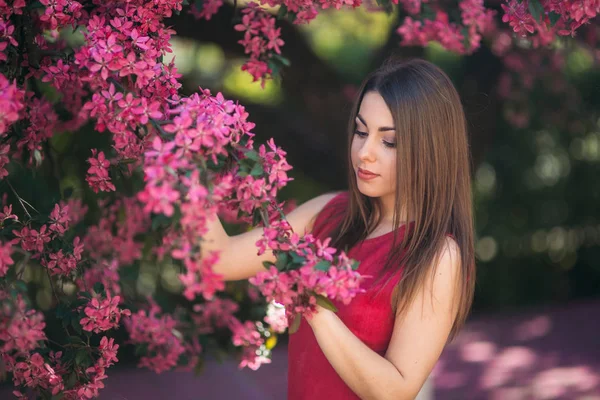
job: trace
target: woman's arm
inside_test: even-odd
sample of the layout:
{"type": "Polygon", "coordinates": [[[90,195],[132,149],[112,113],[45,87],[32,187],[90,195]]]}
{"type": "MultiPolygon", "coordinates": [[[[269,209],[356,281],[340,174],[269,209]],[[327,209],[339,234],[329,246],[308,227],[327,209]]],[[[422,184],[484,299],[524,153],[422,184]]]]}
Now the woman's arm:
{"type": "Polygon", "coordinates": [[[353,334],[334,313],[322,308],[309,321],[319,344],[326,357],[343,380],[361,399],[393,400],[414,399],[435,365],[446,343],[457,312],[458,283],[460,278],[460,260],[458,247],[452,239],[447,239],[448,244],[435,269],[435,275],[426,280],[426,285],[417,295],[404,314],[396,317],[392,338],[386,354],[382,356],[372,350],[353,334]]]}
{"type": "MultiPolygon", "coordinates": [[[[257,255],[258,249],[255,243],[263,236],[263,228],[259,227],[247,232],[233,236],[228,236],[216,214],[210,218],[208,224],[208,232],[204,237],[201,245],[203,253],[210,251],[219,251],[219,260],[213,267],[213,272],[223,275],[224,280],[239,280],[249,278],[264,270],[263,261],[276,261],[269,249],[261,256],[257,255]]],[[[331,199],[339,193],[328,193],[310,200],[304,203],[285,216],[295,233],[301,235],[312,230],[312,224],[316,216],[331,199]]]]}

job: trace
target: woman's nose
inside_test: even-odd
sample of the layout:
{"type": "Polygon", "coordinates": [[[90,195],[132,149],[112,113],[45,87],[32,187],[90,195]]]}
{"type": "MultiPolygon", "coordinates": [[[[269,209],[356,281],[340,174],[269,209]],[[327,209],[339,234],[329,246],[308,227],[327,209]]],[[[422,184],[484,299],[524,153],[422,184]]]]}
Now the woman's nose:
{"type": "Polygon", "coordinates": [[[373,144],[374,144],[370,138],[366,138],[368,139],[364,140],[358,154],[359,158],[361,161],[370,162],[374,161],[376,157],[375,156],[375,152],[373,148],[373,144]]]}

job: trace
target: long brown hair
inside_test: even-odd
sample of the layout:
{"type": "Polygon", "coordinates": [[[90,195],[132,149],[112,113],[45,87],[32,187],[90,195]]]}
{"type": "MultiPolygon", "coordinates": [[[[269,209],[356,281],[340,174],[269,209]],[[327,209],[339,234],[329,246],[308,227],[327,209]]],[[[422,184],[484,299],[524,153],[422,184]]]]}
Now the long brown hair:
{"type": "Polygon", "coordinates": [[[351,114],[349,130],[348,163],[349,203],[340,224],[330,235],[336,248],[350,248],[366,238],[382,220],[378,201],[359,192],[350,158],[350,148],[356,125],[355,121],[364,95],[373,91],[380,94],[391,111],[396,128],[397,170],[396,200],[393,223],[394,234],[392,248],[378,282],[384,285],[402,268],[402,276],[394,291],[393,308],[397,314],[404,312],[435,267],[450,234],[456,242],[460,251],[462,277],[459,290],[458,311],[450,336],[454,337],[467,318],[473,299],[475,276],[474,237],[471,190],[470,161],[465,117],[460,98],[449,77],[433,63],[418,59],[402,62],[390,59],[379,69],[368,76],[362,84],[351,114]],[[398,230],[402,222],[397,219],[403,207],[407,214],[407,221],[412,221],[401,242],[397,244],[398,230]]]}

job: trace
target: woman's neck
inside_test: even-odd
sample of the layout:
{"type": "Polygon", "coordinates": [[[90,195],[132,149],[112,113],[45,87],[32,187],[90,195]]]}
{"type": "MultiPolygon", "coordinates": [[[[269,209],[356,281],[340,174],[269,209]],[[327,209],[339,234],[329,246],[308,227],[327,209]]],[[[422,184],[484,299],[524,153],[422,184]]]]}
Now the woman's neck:
{"type": "MultiPolygon", "coordinates": [[[[394,221],[394,215],[396,204],[395,193],[389,195],[378,198],[379,204],[379,209],[378,211],[382,214],[380,219],[378,214],[377,216],[379,220],[379,225],[388,225],[392,226],[394,221]]],[[[397,220],[401,223],[407,221],[407,216],[406,207],[401,207],[397,216],[397,220]]]]}

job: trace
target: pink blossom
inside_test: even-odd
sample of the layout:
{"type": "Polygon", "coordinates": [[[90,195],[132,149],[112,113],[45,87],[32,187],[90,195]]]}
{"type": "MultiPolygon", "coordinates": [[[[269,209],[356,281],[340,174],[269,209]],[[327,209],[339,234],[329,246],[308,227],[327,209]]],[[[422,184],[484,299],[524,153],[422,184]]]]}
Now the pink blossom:
{"type": "Polygon", "coordinates": [[[18,120],[24,117],[24,112],[25,106],[24,102],[25,98],[25,92],[17,87],[16,82],[10,83],[6,77],[0,73],[0,136],[3,136],[8,130],[9,126],[16,122],[18,120]]]}
{"type": "Polygon", "coordinates": [[[176,327],[177,323],[170,315],[165,315],[159,316],[160,310],[158,306],[151,302],[149,311],[141,310],[133,315],[126,323],[131,342],[137,345],[146,345],[148,349],[147,354],[143,355],[140,360],[139,367],[146,367],[157,373],[166,371],[176,366],[179,358],[186,350],[182,343],[181,338],[176,332],[176,327]]]}
{"type": "Polygon", "coordinates": [[[96,333],[112,329],[117,328],[122,315],[127,316],[131,315],[129,310],[118,308],[120,296],[111,297],[108,291],[105,299],[100,299],[97,297],[92,298],[84,310],[86,317],[82,318],[80,323],[85,331],[92,331],[96,333]]]}
{"type": "MultiPolygon", "coordinates": [[[[0,344],[0,352],[5,353],[10,353],[15,352],[19,354],[27,354],[32,350],[38,347],[40,341],[47,339],[43,330],[45,326],[44,318],[41,312],[31,309],[27,309],[25,302],[20,294],[13,301],[5,304],[0,315],[0,344]]],[[[5,302],[10,298],[7,293],[0,291],[0,301],[5,302]]]]}
{"type": "Polygon", "coordinates": [[[66,230],[68,230],[70,221],[69,212],[68,206],[62,208],[59,204],[55,204],[54,208],[50,215],[50,230],[55,232],[60,235],[64,234],[66,230]]]}
{"type": "Polygon", "coordinates": [[[216,292],[224,289],[224,282],[221,275],[214,273],[211,266],[218,261],[218,254],[213,252],[199,261],[188,258],[184,261],[187,271],[185,274],[180,274],[179,277],[185,288],[184,295],[188,300],[193,300],[200,293],[207,301],[212,299],[216,292]]]}
{"type": "Polygon", "coordinates": [[[96,158],[97,151],[96,149],[92,149],[93,156],[87,159],[91,166],[90,166],[86,180],[94,192],[103,191],[116,191],[115,187],[111,182],[108,171],[110,163],[105,157],[103,152],[99,152],[96,158]]]}
{"type": "Polygon", "coordinates": [[[0,242],[0,277],[5,276],[9,268],[14,262],[11,256],[13,251],[13,243],[10,241],[4,243],[0,242]]]}

